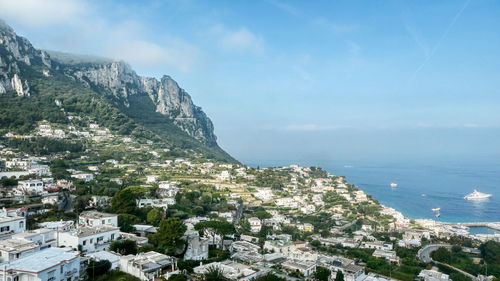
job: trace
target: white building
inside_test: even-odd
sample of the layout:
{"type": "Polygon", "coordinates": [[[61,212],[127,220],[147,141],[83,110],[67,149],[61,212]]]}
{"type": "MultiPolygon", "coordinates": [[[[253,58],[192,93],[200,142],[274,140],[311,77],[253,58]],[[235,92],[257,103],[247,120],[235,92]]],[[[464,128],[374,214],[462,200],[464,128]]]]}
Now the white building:
{"type": "Polygon", "coordinates": [[[158,180],[158,176],[150,175],[146,177],[146,183],[149,184],[156,183],[158,180]]]}
{"type": "Polygon", "coordinates": [[[422,280],[427,281],[446,281],[450,280],[449,275],[439,272],[435,270],[423,270],[419,273],[418,277],[422,280]]]}
{"type": "Polygon", "coordinates": [[[32,194],[36,195],[40,194],[45,191],[44,190],[44,184],[42,180],[27,180],[23,181],[19,181],[15,193],[18,195],[32,194]]]}
{"type": "Polygon", "coordinates": [[[96,261],[107,260],[111,263],[111,270],[115,270],[115,269],[119,268],[120,256],[121,255],[117,254],[107,251],[99,251],[89,254],[87,254],[86,257],[93,259],[96,261]]]}
{"type": "Polygon", "coordinates": [[[222,181],[230,181],[231,179],[231,175],[229,171],[227,170],[223,170],[221,173],[216,176],[217,180],[222,181]]]}
{"type": "Polygon", "coordinates": [[[35,253],[31,255],[6,263],[2,264],[2,270],[0,270],[0,280],[23,281],[49,281],[62,280],[69,281],[78,280],[80,271],[80,257],[78,252],[67,249],[59,248],[50,248],[35,253]]]}
{"type": "Polygon", "coordinates": [[[262,226],[261,221],[259,218],[255,217],[252,217],[248,219],[249,225],[250,223],[251,232],[256,233],[257,233],[261,230],[262,226]]]}
{"type": "Polygon", "coordinates": [[[267,273],[268,271],[255,268],[255,269],[250,266],[235,262],[230,260],[219,262],[214,262],[209,264],[203,265],[198,266],[193,269],[195,273],[200,275],[205,273],[212,268],[216,268],[220,269],[225,277],[231,279],[229,280],[247,281],[251,280],[267,273]]]}
{"type": "Polygon", "coordinates": [[[87,173],[79,173],[71,175],[71,177],[83,180],[86,182],[89,182],[93,180],[94,178],[93,174],[87,173]]]}
{"type": "Polygon", "coordinates": [[[154,199],[143,198],[143,199],[136,200],[137,207],[140,208],[150,207],[161,208],[165,210],[169,209],[168,208],[168,205],[173,205],[175,204],[175,200],[174,198],[170,198],[154,199]]]}
{"type": "Polygon", "coordinates": [[[96,211],[85,211],[80,214],[79,219],[79,224],[82,225],[92,227],[100,226],[104,225],[118,227],[118,217],[116,214],[104,213],[96,211]]]}
{"type": "Polygon", "coordinates": [[[0,213],[0,236],[11,234],[21,233],[25,231],[26,229],[26,218],[24,217],[19,216],[15,215],[8,216],[7,210],[3,209],[0,213]]]}
{"type": "Polygon", "coordinates": [[[299,271],[301,273],[306,277],[313,275],[316,270],[316,263],[311,261],[303,261],[287,260],[281,264],[284,269],[291,272],[299,271]]]}
{"type": "Polygon", "coordinates": [[[176,258],[168,256],[152,251],[135,255],[120,256],[120,270],[145,281],[152,281],[156,278],[164,276],[168,279],[171,275],[181,273],[177,269],[177,262],[176,258]]]}
{"type": "Polygon", "coordinates": [[[59,245],[69,247],[76,249],[81,249],[81,253],[90,253],[103,250],[109,249],[110,244],[114,241],[120,238],[120,232],[118,227],[106,226],[102,226],[98,227],[83,227],[65,232],[59,233],[59,245]]]}
{"type": "Polygon", "coordinates": [[[184,255],[184,260],[201,260],[208,259],[209,239],[204,237],[200,237],[198,231],[191,230],[187,230],[183,238],[183,239],[187,241],[188,245],[186,251],[184,255]]]}

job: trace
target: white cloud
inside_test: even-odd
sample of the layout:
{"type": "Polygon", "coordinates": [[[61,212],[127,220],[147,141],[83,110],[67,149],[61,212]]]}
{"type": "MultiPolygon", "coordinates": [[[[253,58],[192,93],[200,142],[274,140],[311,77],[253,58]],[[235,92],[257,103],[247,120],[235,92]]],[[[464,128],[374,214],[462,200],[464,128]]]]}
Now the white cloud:
{"type": "Polygon", "coordinates": [[[232,50],[243,51],[249,51],[257,53],[261,53],[264,49],[264,41],[262,37],[253,33],[245,27],[242,27],[236,30],[231,30],[222,25],[217,25],[211,28],[211,33],[215,35],[219,39],[217,39],[220,46],[226,49],[232,50]]]}
{"type": "Polygon", "coordinates": [[[128,41],[123,41],[118,44],[109,46],[107,53],[109,57],[126,61],[132,64],[144,67],[155,67],[155,68],[163,66],[174,67],[184,72],[189,72],[195,63],[198,56],[198,49],[182,41],[177,40],[167,46],[161,46],[151,42],[139,40],[130,40],[128,41]]]}
{"type": "Polygon", "coordinates": [[[79,0],[0,0],[0,17],[8,21],[13,21],[27,28],[37,28],[55,24],[66,24],[71,22],[83,15],[88,8],[86,4],[79,0]]]}
{"type": "Polygon", "coordinates": [[[124,16],[124,20],[110,20],[102,14],[105,9],[98,3],[89,4],[81,0],[0,0],[0,18],[4,18],[8,24],[15,24],[26,28],[28,32],[27,36],[30,40],[29,32],[45,33],[41,40],[34,42],[36,47],[57,50],[72,53],[78,53],[102,56],[118,60],[123,60],[135,67],[163,72],[168,72],[169,68],[185,72],[191,71],[199,58],[199,50],[193,45],[178,38],[170,37],[166,34],[149,36],[149,29],[138,21],[130,20],[124,16]]]}

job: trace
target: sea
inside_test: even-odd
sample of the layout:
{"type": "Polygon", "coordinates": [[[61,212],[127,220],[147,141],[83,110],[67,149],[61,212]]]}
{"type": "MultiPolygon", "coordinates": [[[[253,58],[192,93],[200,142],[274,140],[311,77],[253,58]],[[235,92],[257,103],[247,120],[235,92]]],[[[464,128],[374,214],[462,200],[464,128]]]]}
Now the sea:
{"type": "MultiPolygon", "coordinates": [[[[250,166],[257,167],[267,167],[294,164],[305,166],[318,166],[337,176],[345,176],[347,181],[370,195],[384,205],[394,208],[410,218],[427,218],[445,222],[500,222],[500,159],[494,157],[486,158],[451,159],[385,160],[360,160],[356,161],[340,160],[310,160],[248,161],[250,166]],[[479,192],[494,194],[491,198],[481,201],[464,200],[464,196],[470,193],[476,188],[479,192]],[[436,217],[431,208],[440,208],[440,216],[436,217]],[[397,187],[391,188],[391,182],[397,183],[397,187]]],[[[492,229],[482,228],[472,228],[470,232],[479,233],[494,233],[492,229]]]]}

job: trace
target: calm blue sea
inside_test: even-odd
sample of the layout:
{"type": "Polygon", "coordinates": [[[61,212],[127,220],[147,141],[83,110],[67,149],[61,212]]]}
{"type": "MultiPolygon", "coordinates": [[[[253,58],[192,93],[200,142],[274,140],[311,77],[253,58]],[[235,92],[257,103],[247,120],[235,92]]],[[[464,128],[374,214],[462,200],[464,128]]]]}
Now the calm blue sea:
{"type": "Polygon", "coordinates": [[[447,159],[408,161],[361,161],[353,162],[328,160],[330,161],[280,161],[276,162],[268,161],[249,161],[251,166],[278,166],[292,164],[299,164],[305,166],[313,165],[322,167],[332,174],[346,176],[348,181],[372,196],[383,204],[394,208],[410,218],[430,218],[441,221],[450,222],[469,222],[500,221],[500,159],[487,159],[445,160],[447,159]],[[476,202],[463,199],[465,195],[472,192],[475,188],[482,192],[494,194],[492,198],[481,202],[476,202]],[[437,219],[431,209],[441,207],[441,216],[437,219]],[[390,182],[398,183],[397,188],[390,188],[390,182]]]}

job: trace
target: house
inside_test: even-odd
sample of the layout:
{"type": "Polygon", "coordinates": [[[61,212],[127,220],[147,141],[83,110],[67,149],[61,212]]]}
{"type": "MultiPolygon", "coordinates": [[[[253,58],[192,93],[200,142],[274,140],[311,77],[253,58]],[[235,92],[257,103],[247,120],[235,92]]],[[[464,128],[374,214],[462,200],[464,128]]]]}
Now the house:
{"type": "Polygon", "coordinates": [[[371,241],[367,242],[363,242],[360,247],[360,248],[375,249],[382,250],[386,250],[388,251],[393,250],[393,244],[389,242],[377,241],[371,241]]]}
{"type": "Polygon", "coordinates": [[[7,210],[3,209],[0,213],[0,236],[3,236],[7,234],[12,234],[21,233],[25,231],[26,229],[26,218],[24,217],[18,216],[15,214],[9,214],[8,215],[7,210]]]}
{"type": "Polygon", "coordinates": [[[229,171],[227,170],[223,170],[221,173],[216,176],[217,180],[222,181],[230,181],[231,179],[231,175],[229,171]]]}
{"type": "Polygon", "coordinates": [[[97,208],[107,207],[110,203],[110,197],[106,196],[99,196],[93,195],[95,196],[92,196],[89,203],[90,207],[97,208]]]}
{"type": "Polygon", "coordinates": [[[30,230],[25,232],[12,235],[11,239],[16,240],[22,240],[31,242],[35,243],[39,246],[40,250],[44,250],[44,249],[53,247],[57,247],[57,231],[53,229],[45,228],[38,228],[40,229],[30,230]]]}
{"type": "Polygon", "coordinates": [[[426,239],[430,239],[430,232],[428,231],[411,229],[404,232],[403,236],[403,240],[416,240],[420,241],[424,238],[426,239]]]}
{"type": "Polygon", "coordinates": [[[232,243],[230,249],[231,253],[238,252],[248,252],[257,253],[260,251],[261,247],[259,246],[246,241],[236,241],[232,243]]]}
{"type": "Polygon", "coordinates": [[[40,246],[37,244],[31,241],[23,239],[14,239],[10,239],[0,240],[0,262],[8,262],[16,259],[23,258],[32,254],[40,250],[40,246]]]}
{"type": "Polygon", "coordinates": [[[184,255],[184,260],[201,260],[208,259],[209,239],[204,237],[200,237],[198,231],[187,230],[182,238],[187,241],[187,247],[186,251],[184,255]]]}
{"type": "Polygon", "coordinates": [[[142,198],[144,199],[140,199],[136,200],[136,204],[138,208],[152,207],[157,208],[161,208],[166,211],[168,209],[168,205],[173,205],[175,204],[175,200],[174,198],[170,198],[154,199],[142,198]]]}
{"type": "Polygon", "coordinates": [[[262,228],[261,221],[259,218],[255,217],[252,217],[248,219],[249,225],[250,223],[251,232],[254,233],[258,233],[261,229],[262,228]]]}
{"type": "Polygon", "coordinates": [[[72,221],[65,221],[59,220],[61,221],[52,221],[41,223],[38,224],[38,226],[42,228],[46,228],[61,231],[66,231],[72,229],[74,225],[74,222],[72,221]]]}
{"type": "Polygon", "coordinates": [[[41,202],[44,204],[55,205],[59,203],[60,202],[58,193],[50,193],[52,194],[47,194],[43,196],[42,197],[41,202]]]}
{"type": "Polygon", "coordinates": [[[449,275],[430,269],[432,270],[422,270],[419,274],[418,276],[419,280],[428,281],[446,281],[451,280],[449,277],[449,275]]]}
{"type": "Polygon", "coordinates": [[[81,213],[79,217],[79,224],[82,225],[92,227],[100,226],[105,225],[116,227],[118,227],[118,217],[116,214],[112,214],[100,212],[92,210],[93,211],[86,211],[81,213]]]}
{"type": "Polygon", "coordinates": [[[76,174],[72,174],[71,177],[78,179],[80,179],[86,182],[89,182],[93,180],[94,178],[93,174],[87,173],[78,173],[76,174]]]}
{"type": "Polygon", "coordinates": [[[44,190],[44,184],[42,180],[26,180],[22,181],[19,181],[17,187],[14,191],[16,195],[20,195],[21,196],[26,194],[31,195],[36,195],[40,194],[45,191],[44,190]]]}
{"type": "Polygon", "coordinates": [[[297,271],[301,273],[303,276],[308,277],[313,275],[316,270],[316,262],[310,261],[305,261],[287,260],[281,264],[282,268],[289,272],[293,272],[297,271]]]}
{"type": "Polygon", "coordinates": [[[178,193],[179,189],[175,184],[177,183],[161,182],[163,183],[160,183],[156,192],[159,197],[167,197],[174,198],[177,193],[178,193]]]}
{"type": "Polygon", "coordinates": [[[84,255],[88,258],[92,259],[96,261],[107,260],[111,263],[111,270],[115,270],[115,269],[119,268],[120,259],[120,255],[112,252],[106,251],[99,251],[90,254],[84,255]]]}
{"type": "Polygon", "coordinates": [[[31,255],[2,264],[2,270],[0,270],[0,280],[45,280],[49,281],[56,280],[60,280],[71,281],[78,280],[80,273],[80,257],[78,252],[62,248],[50,248],[36,252],[31,255]]]}
{"type": "Polygon", "coordinates": [[[90,253],[94,252],[108,249],[111,243],[119,238],[120,238],[120,232],[118,227],[115,227],[102,225],[98,227],[80,227],[80,228],[59,233],[59,245],[81,250],[82,253],[90,253]]]}
{"type": "Polygon", "coordinates": [[[158,181],[158,176],[150,175],[146,177],[146,184],[150,184],[155,183],[158,181]]]}
{"type": "Polygon", "coordinates": [[[150,234],[156,233],[157,231],[157,230],[154,226],[150,225],[143,225],[137,224],[132,226],[136,229],[136,234],[140,236],[141,237],[145,237],[150,234]]]}
{"type": "Polygon", "coordinates": [[[398,264],[400,263],[400,259],[397,256],[395,251],[382,250],[378,250],[378,249],[373,252],[372,256],[377,257],[385,258],[388,261],[398,264]]]}
{"type": "Polygon", "coordinates": [[[229,260],[219,262],[214,262],[209,264],[203,265],[198,266],[193,269],[195,274],[201,275],[205,273],[209,270],[213,268],[217,268],[223,272],[223,275],[231,280],[245,281],[249,281],[263,275],[267,274],[269,270],[263,270],[256,268],[243,264],[229,260]]]}
{"type": "Polygon", "coordinates": [[[140,247],[145,246],[148,244],[149,240],[147,237],[140,236],[133,233],[120,232],[121,239],[131,240],[135,242],[136,242],[137,246],[140,247]]]}
{"type": "Polygon", "coordinates": [[[181,273],[177,268],[177,259],[169,256],[152,251],[144,253],[140,253],[136,255],[129,255],[120,257],[119,267],[121,271],[125,272],[145,281],[152,281],[164,276],[165,276],[167,280],[170,275],[181,273]]]}

